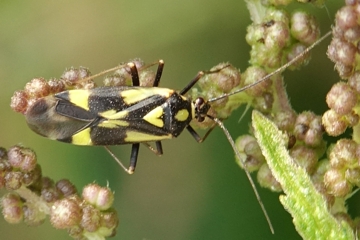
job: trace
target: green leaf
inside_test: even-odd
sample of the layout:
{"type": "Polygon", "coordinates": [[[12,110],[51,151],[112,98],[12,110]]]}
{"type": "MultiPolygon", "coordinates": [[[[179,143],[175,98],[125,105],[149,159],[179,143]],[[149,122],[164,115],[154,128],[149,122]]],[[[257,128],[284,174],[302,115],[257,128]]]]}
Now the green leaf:
{"type": "Polygon", "coordinates": [[[258,142],[270,168],[274,176],[281,185],[285,194],[280,197],[280,201],[288,212],[292,215],[294,224],[299,234],[305,239],[332,239],[336,240],[343,239],[355,239],[354,233],[350,227],[346,222],[339,223],[328,211],[325,201],[320,193],[318,193],[304,169],[296,164],[289,155],[285,146],[287,145],[287,136],[280,131],[270,120],[255,110],[252,115],[254,131],[258,142]]]}

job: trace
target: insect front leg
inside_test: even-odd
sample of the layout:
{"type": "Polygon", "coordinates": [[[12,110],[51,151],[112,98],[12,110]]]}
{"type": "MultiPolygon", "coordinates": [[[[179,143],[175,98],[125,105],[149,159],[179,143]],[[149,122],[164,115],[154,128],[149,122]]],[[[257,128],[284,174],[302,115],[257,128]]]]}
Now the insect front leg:
{"type": "Polygon", "coordinates": [[[189,124],[186,128],[189,132],[194,138],[198,143],[202,143],[209,135],[216,126],[216,124],[213,124],[210,128],[205,134],[202,138],[189,124]]]}

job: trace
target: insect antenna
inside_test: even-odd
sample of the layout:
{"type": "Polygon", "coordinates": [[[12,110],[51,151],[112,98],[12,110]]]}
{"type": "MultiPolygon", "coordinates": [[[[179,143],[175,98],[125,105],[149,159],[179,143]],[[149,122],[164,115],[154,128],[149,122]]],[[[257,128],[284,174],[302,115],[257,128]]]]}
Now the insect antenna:
{"type": "Polygon", "coordinates": [[[245,86],[233,92],[227,93],[217,97],[209,99],[208,100],[207,102],[213,102],[224,98],[238,93],[248,89],[260,83],[265,81],[271,77],[281,72],[293,64],[301,58],[308,53],[317,45],[326,38],[331,35],[332,31],[329,31],[315,42],[303,51],[288,62],[259,80],[255,82],[245,86]]]}
{"type": "MultiPolygon", "coordinates": [[[[269,216],[261,199],[254,182],[249,172],[246,168],[246,163],[242,162],[247,177],[250,182],[251,186],[252,187],[258,202],[260,206],[267,221],[272,234],[274,234],[274,229],[273,227],[269,216]]],[[[224,126],[223,122],[219,119],[215,117],[208,115],[207,116],[207,117],[213,120],[223,131],[226,137],[233,149],[237,157],[241,161],[242,158],[239,152],[237,146],[236,148],[235,143],[226,127],[224,126]]]]}

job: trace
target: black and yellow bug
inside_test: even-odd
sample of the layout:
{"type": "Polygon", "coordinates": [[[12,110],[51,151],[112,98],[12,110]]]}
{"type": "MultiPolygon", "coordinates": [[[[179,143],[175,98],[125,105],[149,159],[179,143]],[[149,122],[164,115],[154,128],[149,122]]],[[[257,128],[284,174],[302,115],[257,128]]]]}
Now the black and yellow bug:
{"type": "MultiPolygon", "coordinates": [[[[138,72],[135,63],[126,64],[131,69],[132,87],[125,86],[111,87],[101,87],[87,90],[83,89],[78,89],[65,91],[39,99],[29,108],[25,116],[28,126],[37,133],[48,138],[78,145],[98,145],[102,146],[126,144],[132,144],[132,148],[129,168],[127,169],[118,161],[123,168],[129,173],[134,173],[139,149],[139,143],[155,142],[156,146],[155,153],[162,154],[161,140],[170,139],[176,137],[186,128],[199,143],[202,139],[189,124],[192,120],[203,121],[207,115],[210,105],[202,97],[193,101],[183,95],[203,76],[205,72],[200,72],[184,89],[179,92],[171,89],[158,87],[164,63],[160,60],[153,87],[140,87],[138,72]]],[[[209,74],[221,71],[220,69],[209,73],[209,74]]]]}
{"type": "MultiPolygon", "coordinates": [[[[211,74],[219,72],[229,65],[216,70],[205,72],[201,71],[179,92],[172,89],[158,87],[164,66],[164,62],[160,59],[154,82],[152,87],[140,87],[138,71],[136,66],[132,61],[126,65],[130,70],[132,81],[132,86],[101,87],[92,89],[78,89],[63,91],[55,94],[40,98],[30,106],[25,115],[27,123],[32,130],[41,135],[59,141],[80,145],[97,145],[104,146],[107,150],[126,172],[133,173],[136,166],[140,143],[144,143],[148,148],[159,155],[163,153],[161,140],[176,138],[186,128],[197,142],[202,142],[211,130],[202,138],[190,125],[191,120],[201,122],[208,118],[222,129],[238,158],[242,159],[230,134],[220,119],[208,113],[211,107],[211,103],[243,91],[265,81],[294,63],[306,54],[318,43],[330,34],[328,33],[316,42],[283,66],[254,83],[245,86],[232,92],[207,100],[199,96],[194,100],[184,96],[204,74],[211,74]],[[132,144],[129,169],[125,167],[113,153],[109,150],[108,145],[119,145],[121,144],[132,144]],[[148,142],[155,142],[155,149],[150,146],[148,142]]],[[[248,171],[244,169],[271,229],[273,231],[269,218],[257,192],[253,181],[248,171]]],[[[120,66],[81,80],[85,81],[126,66],[120,66]]]]}

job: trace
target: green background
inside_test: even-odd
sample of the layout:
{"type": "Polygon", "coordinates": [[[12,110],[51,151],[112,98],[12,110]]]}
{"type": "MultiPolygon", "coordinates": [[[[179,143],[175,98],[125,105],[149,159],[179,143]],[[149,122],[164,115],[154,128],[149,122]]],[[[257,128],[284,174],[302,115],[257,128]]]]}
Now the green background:
{"type": "MultiPolygon", "coordinates": [[[[218,129],[202,144],[197,144],[186,131],[178,139],[163,142],[164,154],[160,159],[145,148],[141,149],[136,174],[128,177],[101,147],[79,147],[48,140],[33,133],[27,127],[23,116],[11,111],[9,104],[13,92],[22,88],[33,77],[59,77],[67,66],[85,66],[95,73],[137,57],[151,63],[163,58],[166,64],[160,86],[181,89],[200,70],[205,70],[225,60],[244,71],[248,65],[249,47],[245,41],[246,27],[251,21],[244,1],[225,0],[219,1],[89,1],[0,1],[0,145],[7,148],[18,143],[33,148],[36,152],[44,174],[56,180],[67,177],[80,189],[85,185],[94,181],[104,186],[108,184],[115,193],[115,206],[121,219],[116,239],[144,239],[148,240],[173,239],[300,239],[291,222],[291,218],[278,201],[278,194],[259,188],[260,194],[275,227],[275,235],[271,235],[269,228],[244,173],[234,162],[233,152],[223,133],[218,129]]],[[[314,50],[313,62],[302,70],[286,74],[286,82],[294,109],[301,111],[310,109],[321,115],[326,109],[325,96],[332,83],[339,79],[333,71],[333,65],[325,56],[328,39],[314,50]]],[[[66,231],[53,229],[48,222],[38,227],[28,227],[23,224],[9,225],[0,217],[0,239],[25,239],[29,240],[50,239],[68,239],[66,231]]],[[[327,9],[307,6],[308,10],[319,16],[323,32],[328,31],[333,23],[333,17],[337,9],[343,1],[334,0],[327,3],[327,9]]],[[[224,123],[234,137],[247,133],[249,115],[238,124],[242,109],[224,123]]],[[[120,146],[114,148],[117,155],[127,164],[130,153],[130,146],[120,146]]]]}

